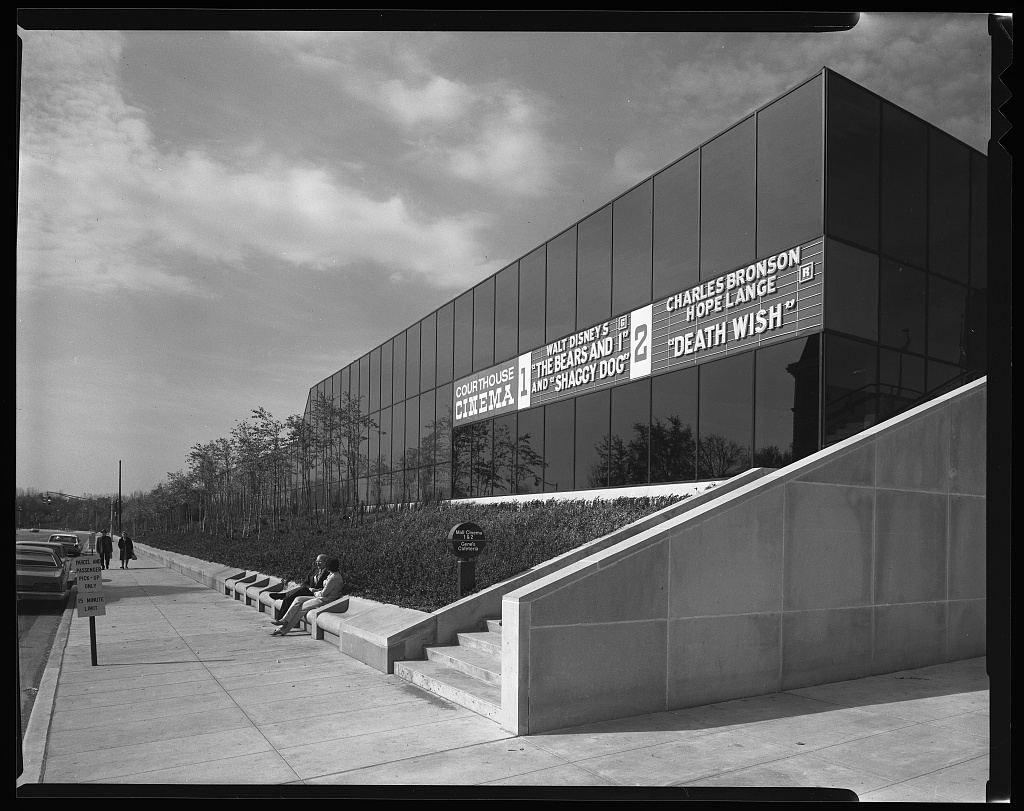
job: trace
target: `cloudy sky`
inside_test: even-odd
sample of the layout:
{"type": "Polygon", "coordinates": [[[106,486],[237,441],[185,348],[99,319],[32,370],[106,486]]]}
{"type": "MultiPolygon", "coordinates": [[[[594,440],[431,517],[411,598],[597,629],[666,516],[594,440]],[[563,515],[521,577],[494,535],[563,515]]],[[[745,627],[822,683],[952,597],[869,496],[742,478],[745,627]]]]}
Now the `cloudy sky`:
{"type": "Polygon", "coordinates": [[[22,46],[16,294],[16,485],[75,494],[116,493],[120,460],[123,493],[150,489],[187,464],[191,446],[225,436],[257,406],[281,420],[304,409],[308,388],[826,65],[986,153],[990,127],[990,48],[986,14],[863,14],[854,30],[834,33],[532,32],[19,30],[22,46]]]}

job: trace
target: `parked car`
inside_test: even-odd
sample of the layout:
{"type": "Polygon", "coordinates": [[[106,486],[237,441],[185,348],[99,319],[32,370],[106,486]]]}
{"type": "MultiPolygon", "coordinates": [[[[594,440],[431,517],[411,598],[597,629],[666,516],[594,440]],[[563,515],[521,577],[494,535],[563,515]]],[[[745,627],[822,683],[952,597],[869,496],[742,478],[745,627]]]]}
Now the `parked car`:
{"type": "Polygon", "coordinates": [[[70,573],[71,567],[71,560],[66,551],[63,543],[57,541],[29,540],[17,540],[15,546],[19,549],[30,547],[41,549],[47,549],[56,554],[58,559],[63,567],[70,573]]]}
{"type": "Polygon", "coordinates": [[[77,535],[69,533],[58,533],[49,536],[49,542],[60,542],[64,548],[67,555],[71,557],[76,557],[81,554],[82,548],[81,543],[77,535]]]}
{"type": "Polygon", "coordinates": [[[40,529],[36,528],[31,528],[29,531],[33,533],[38,533],[40,529]]]}
{"type": "Polygon", "coordinates": [[[68,596],[70,589],[68,568],[57,551],[46,547],[23,544],[16,547],[16,570],[17,598],[22,599],[49,600],[64,600],[68,596]]]}

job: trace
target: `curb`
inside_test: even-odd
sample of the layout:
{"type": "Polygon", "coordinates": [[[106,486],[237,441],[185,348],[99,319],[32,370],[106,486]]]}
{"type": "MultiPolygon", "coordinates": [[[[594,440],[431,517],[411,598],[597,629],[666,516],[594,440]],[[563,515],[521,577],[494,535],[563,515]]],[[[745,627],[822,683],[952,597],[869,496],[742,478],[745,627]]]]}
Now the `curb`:
{"type": "Polygon", "coordinates": [[[16,786],[42,782],[49,728],[52,715],[59,675],[74,613],[77,605],[73,598],[69,596],[69,606],[64,611],[50,650],[22,743],[21,741],[24,768],[21,776],[17,778],[16,786]]]}

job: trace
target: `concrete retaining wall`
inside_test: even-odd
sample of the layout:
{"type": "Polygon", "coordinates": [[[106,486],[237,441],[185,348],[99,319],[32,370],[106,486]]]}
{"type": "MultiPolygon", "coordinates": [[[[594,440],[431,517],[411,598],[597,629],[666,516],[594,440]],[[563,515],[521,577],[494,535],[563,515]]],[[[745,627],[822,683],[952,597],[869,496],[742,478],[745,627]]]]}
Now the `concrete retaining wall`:
{"type": "Polygon", "coordinates": [[[502,726],[517,734],[530,734],[597,721],[699,705],[985,655],[986,382],[985,378],[711,501],[503,596],[502,726]]]}

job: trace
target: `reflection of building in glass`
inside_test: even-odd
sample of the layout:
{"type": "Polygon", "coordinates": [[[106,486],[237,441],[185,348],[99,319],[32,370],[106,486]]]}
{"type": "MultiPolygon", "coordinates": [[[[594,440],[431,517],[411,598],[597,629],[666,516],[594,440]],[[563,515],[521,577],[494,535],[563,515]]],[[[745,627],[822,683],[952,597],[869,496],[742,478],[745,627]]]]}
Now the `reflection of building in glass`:
{"type": "Polygon", "coordinates": [[[301,459],[295,487],[315,503],[396,502],[567,491],[723,478],[753,466],[784,466],[985,371],[987,157],[826,68],[310,389],[305,418],[322,449],[301,459]],[[352,431],[352,414],[334,428],[320,403],[357,407],[360,421],[352,431]]]}

